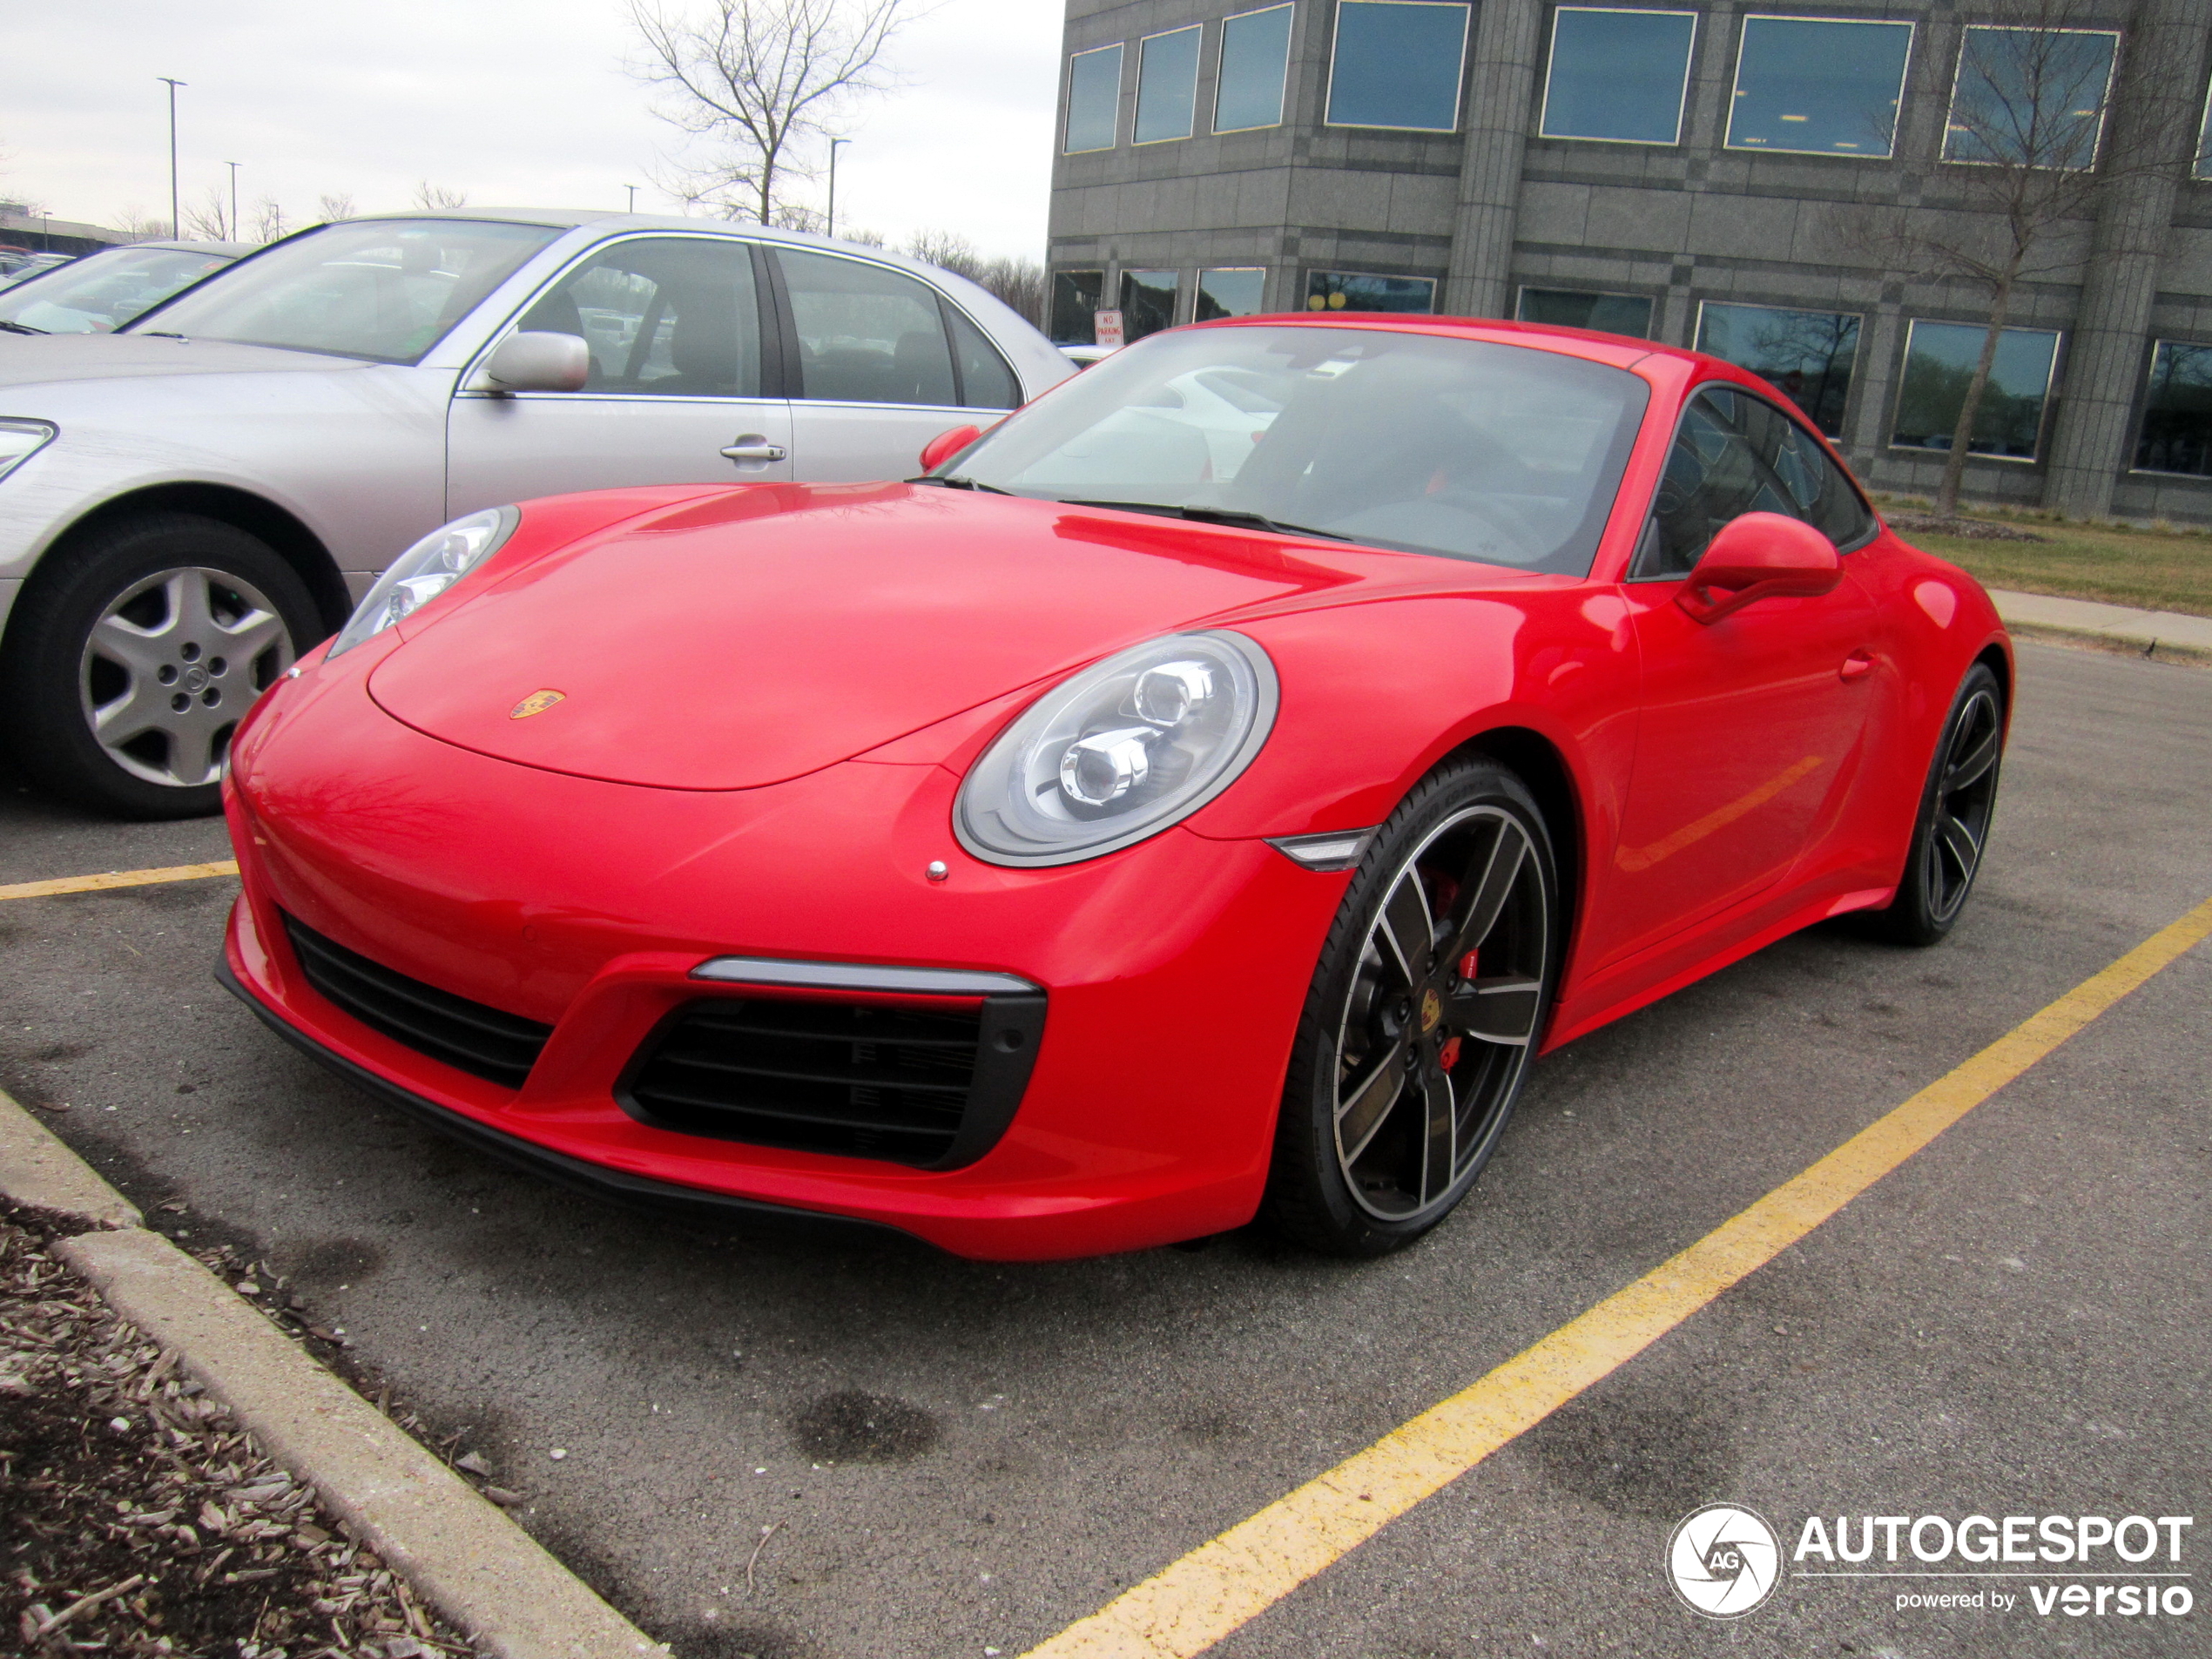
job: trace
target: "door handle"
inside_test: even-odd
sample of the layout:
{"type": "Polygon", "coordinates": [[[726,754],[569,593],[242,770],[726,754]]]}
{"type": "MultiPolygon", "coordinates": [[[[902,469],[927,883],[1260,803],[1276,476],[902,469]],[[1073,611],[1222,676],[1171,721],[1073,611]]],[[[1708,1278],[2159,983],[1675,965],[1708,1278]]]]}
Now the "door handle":
{"type": "Polygon", "coordinates": [[[719,454],[733,461],[779,462],[786,459],[787,452],[784,447],[756,435],[747,435],[720,449],[719,454]]]}
{"type": "Polygon", "coordinates": [[[1845,682],[1857,680],[1870,673],[1875,665],[1875,658],[1871,651],[1862,650],[1854,652],[1845,658],[1839,670],[1839,678],[1845,682]]]}

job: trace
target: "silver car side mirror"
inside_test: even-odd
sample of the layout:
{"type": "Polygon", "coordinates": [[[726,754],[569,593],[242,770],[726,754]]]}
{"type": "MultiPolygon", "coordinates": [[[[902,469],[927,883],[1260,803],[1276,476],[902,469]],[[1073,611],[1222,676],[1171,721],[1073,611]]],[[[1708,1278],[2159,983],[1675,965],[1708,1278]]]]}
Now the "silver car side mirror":
{"type": "Polygon", "coordinates": [[[580,336],[564,333],[523,331],[510,335],[498,345],[473,379],[470,389],[503,394],[529,391],[573,392],[584,388],[593,368],[587,341],[580,336]]]}

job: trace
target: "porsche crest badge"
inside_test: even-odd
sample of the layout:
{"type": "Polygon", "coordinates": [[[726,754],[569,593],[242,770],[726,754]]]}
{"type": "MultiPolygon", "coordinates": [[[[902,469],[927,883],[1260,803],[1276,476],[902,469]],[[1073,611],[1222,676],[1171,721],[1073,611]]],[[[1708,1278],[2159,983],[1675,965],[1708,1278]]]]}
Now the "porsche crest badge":
{"type": "Polygon", "coordinates": [[[544,712],[564,700],[565,694],[558,690],[543,689],[533,692],[521,701],[510,711],[509,718],[517,720],[526,718],[544,712]]]}

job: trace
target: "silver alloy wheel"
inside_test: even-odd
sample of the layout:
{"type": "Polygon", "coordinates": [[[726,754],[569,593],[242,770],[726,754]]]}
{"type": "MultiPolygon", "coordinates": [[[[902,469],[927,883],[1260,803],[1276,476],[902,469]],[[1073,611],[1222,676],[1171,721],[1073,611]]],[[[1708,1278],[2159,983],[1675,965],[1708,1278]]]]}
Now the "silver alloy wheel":
{"type": "Polygon", "coordinates": [[[1452,816],[1431,833],[1395,873],[1370,927],[1339,1023],[1336,1048],[1335,1146],[1340,1169],[1355,1202],[1378,1219],[1417,1221],[1449,1207],[1487,1157],[1505,1121],[1529,1059],[1542,1010],[1550,946],[1549,897],[1544,868],[1521,819],[1499,807],[1477,805],[1452,816]]]}
{"type": "Polygon", "coordinates": [[[1939,760],[1930,830],[1932,841],[1921,868],[1929,918],[1939,923],[1948,922],[1963,907],[1978,870],[1992,820],[2003,737],[2003,717],[1995,691],[1986,685],[1977,689],[1956,711],[1939,760]]]}
{"type": "Polygon", "coordinates": [[[79,685],[82,712],[96,740],[114,764],[137,778],[161,786],[186,788],[212,784],[220,778],[231,733],[257,697],[292,664],[296,648],[280,612],[265,594],[233,573],[196,565],[158,571],[132,583],[106,606],[89,632],[81,658],[79,685]]]}

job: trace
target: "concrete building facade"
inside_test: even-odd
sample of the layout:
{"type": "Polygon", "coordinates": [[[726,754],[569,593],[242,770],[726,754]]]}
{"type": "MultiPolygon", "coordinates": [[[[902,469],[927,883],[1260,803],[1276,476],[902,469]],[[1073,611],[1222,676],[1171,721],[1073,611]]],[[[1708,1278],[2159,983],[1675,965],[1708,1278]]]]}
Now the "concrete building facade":
{"type": "Polygon", "coordinates": [[[2087,514],[2212,523],[2212,168],[2204,134],[2212,0],[1930,0],[1871,6],[1673,0],[1570,5],[1520,0],[1069,0],[1050,233],[1055,338],[1086,341],[1097,309],[1121,310],[1130,337],[1196,317],[1312,309],[1416,310],[1568,322],[1716,351],[1783,384],[1877,488],[1925,494],[1937,482],[1990,308],[1986,290],[1955,275],[1903,267],[1894,239],[1900,226],[1999,233],[1973,145],[2001,143],[1979,118],[2033,60],[2101,183],[2045,237],[2015,293],[1966,476],[1969,497],[2087,514]]]}

